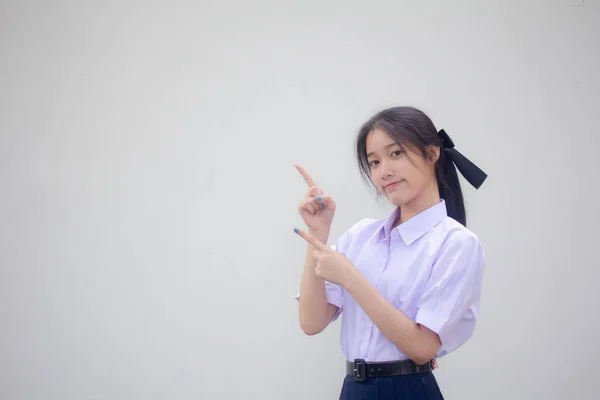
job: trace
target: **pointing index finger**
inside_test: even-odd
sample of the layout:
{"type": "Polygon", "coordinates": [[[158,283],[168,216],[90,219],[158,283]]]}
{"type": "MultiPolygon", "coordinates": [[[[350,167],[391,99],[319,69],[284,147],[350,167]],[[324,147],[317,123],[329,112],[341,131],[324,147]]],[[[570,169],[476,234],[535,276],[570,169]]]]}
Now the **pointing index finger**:
{"type": "Polygon", "coordinates": [[[300,165],[296,163],[295,166],[296,168],[300,173],[303,177],[308,186],[311,187],[317,186],[316,182],[314,180],[310,175],[306,169],[300,165]]]}
{"type": "Polygon", "coordinates": [[[328,246],[326,246],[311,235],[295,227],[294,231],[305,240],[310,244],[320,249],[322,249],[328,246]]]}

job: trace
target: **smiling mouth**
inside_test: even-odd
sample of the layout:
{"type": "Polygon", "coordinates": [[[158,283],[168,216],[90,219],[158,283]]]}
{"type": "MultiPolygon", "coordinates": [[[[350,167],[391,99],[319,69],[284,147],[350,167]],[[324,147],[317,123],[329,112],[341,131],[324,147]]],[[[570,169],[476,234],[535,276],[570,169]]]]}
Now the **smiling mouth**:
{"type": "Polygon", "coordinates": [[[403,181],[398,181],[385,186],[384,187],[385,190],[388,191],[395,188],[396,187],[403,181]]]}

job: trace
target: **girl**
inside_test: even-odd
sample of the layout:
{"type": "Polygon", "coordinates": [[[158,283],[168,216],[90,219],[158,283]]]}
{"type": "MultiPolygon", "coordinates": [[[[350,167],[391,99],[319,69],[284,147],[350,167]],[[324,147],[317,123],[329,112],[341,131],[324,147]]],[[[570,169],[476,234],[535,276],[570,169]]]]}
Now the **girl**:
{"type": "Polygon", "coordinates": [[[376,220],[364,218],[349,229],[330,247],[326,246],[336,205],[332,197],[321,189],[303,167],[295,165],[310,188],[298,208],[308,230],[293,230],[308,242],[299,300],[299,320],[302,330],[309,335],[318,334],[342,314],[340,343],[347,361],[340,399],[444,399],[432,372],[436,359],[446,355],[463,345],[472,335],[479,309],[484,265],[483,251],[477,236],[466,228],[465,207],[456,167],[474,187],[479,188],[487,175],[454,149],[454,144],[444,130],[438,132],[429,117],[413,107],[396,107],[379,112],[361,127],[356,143],[356,154],[362,178],[396,207],[388,217],[376,220]]]}

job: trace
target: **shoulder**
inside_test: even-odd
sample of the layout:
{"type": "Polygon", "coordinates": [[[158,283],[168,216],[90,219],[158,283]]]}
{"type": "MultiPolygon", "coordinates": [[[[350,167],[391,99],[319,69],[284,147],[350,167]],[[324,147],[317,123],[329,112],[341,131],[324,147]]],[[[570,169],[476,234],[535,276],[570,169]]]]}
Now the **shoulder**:
{"type": "Polygon", "coordinates": [[[364,217],[355,222],[351,227],[344,232],[344,236],[346,236],[349,238],[367,238],[371,236],[377,232],[381,229],[387,217],[380,218],[376,218],[364,217]]]}
{"type": "Polygon", "coordinates": [[[462,259],[468,259],[479,265],[483,265],[484,254],[483,247],[480,238],[472,231],[455,220],[450,217],[446,217],[436,228],[434,234],[437,238],[439,245],[439,255],[452,258],[457,260],[462,259]]]}
{"type": "Polygon", "coordinates": [[[474,247],[481,246],[481,242],[479,238],[475,233],[452,218],[447,216],[436,228],[436,233],[439,238],[443,239],[443,244],[449,246],[457,246],[474,247]]]}
{"type": "Polygon", "coordinates": [[[335,243],[334,248],[341,252],[346,253],[346,252],[352,244],[352,246],[367,242],[382,226],[385,218],[376,219],[374,218],[361,218],[344,231],[335,243]]]}
{"type": "Polygon", "coordinates": [[[378,229],[383,224],[384,218],[377,219],[365,217],[358,220],[349,228],[347,232],[356,234],[367,231],[374,231],[378,229]]]}

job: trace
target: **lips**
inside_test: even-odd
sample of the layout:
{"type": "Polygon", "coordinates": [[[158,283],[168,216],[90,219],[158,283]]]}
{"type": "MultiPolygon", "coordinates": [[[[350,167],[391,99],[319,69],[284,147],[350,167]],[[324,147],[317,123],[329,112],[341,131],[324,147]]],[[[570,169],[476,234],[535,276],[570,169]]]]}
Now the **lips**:
{"type": "Polygon", "coordinates": [[[396,181],[398,182],[393,182],[385,186],[384,187],[385,190],[388,191],[392,189],[393,189],[399,185],[402,181],[396,181]]]}

